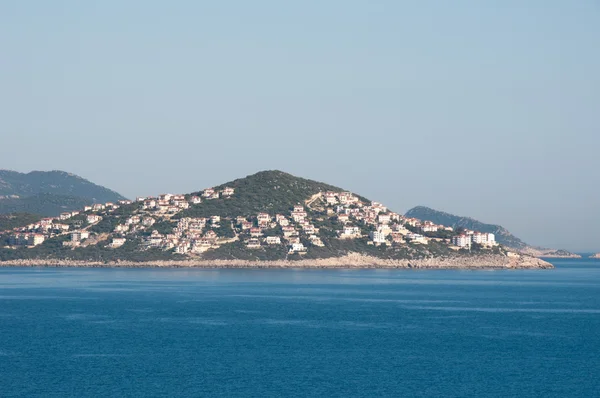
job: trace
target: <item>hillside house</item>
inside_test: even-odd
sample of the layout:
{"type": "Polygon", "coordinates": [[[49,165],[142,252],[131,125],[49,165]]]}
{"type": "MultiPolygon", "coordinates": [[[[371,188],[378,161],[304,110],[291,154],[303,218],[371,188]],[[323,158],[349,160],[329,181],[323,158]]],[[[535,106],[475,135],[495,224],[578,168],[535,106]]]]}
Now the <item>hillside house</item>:
{"type": "Polygon", "coordinates": [[[344,213],[341,213],[337,215],[337,221],[341,223],[345,223],[349,222],[350,218],[348,214],[344,213]]]}
{"type": "Polygon", "coordinates": [[[427,237],[426,239],[423,235],[414,233],[409,233],[411,234],[407,234],[405,237],[406,240],[412,243],[423,244],[427,244],[428,242],[427,237]]]}
{"type": "Polygon", "coordinates": [[[370,237],[372,241],[376,244],[382,244],[386,242],[386,236],[384,232],[380,230],[378,230],[370,232],[370,237]]]}
{"type": "Polygon", "coordinates": [[[87,221],[89,224],[93,224],[97,223],[102,220],[102,217],[98,215],[92,214],[87,216],[87,221]]]}
{"type": "Polygon", "coordinates": [[[391,221],[391,215],[389,214],[379,214],[377,218],[378,223],[383,224],[389,224],[391,221]]]}
{"type": "Polygon", "coordinates": [[[452,237],[452,241],[453,245],[460,247],[470,247],[472,241],[470,235],[462,234],[463,235],[459,235],[452,237]]]}
{"type": "Polygon", "coordinates": [[[260,242],[258,239],[254,238],[247,241],[246,247],[250,249],[258,249],[261,247],[260,242]]]}
{"type": "Polygon", "coordinates": [[[290,248],[289,252],[292,253],[302,253],[306,252],[307,249],[306,248],[302,243],[293,243],[290,248]]]}
{"type": "Polygon", "coordinates": [[[322,241],[318,236],[314,235],[310,235],[309,238],[310,241],[312,245],[322,247],[324,247],[324,243],[322,241]]]}
{"type": "Polygon", "coordinates": [[[287,226],[289,225],[289,221],[284,215],[278,214],[276,216],[276,222],[281,226],[287,226]]]}
{"type": "Polygon", "coordinates": [[[62,220],[66,220],[71,218],[72,216],[73,215],[69,212],[64,212],[60,214],[59,219],[62,220]]]}
{"type": "Polygon", "coordinates": [[[110,246],[113,248],[117,248],[122,246],[125,244],[126,240],[126,238],[119,238],[115,237],[115,239],[114,237],[110,246]]]}
{"type": "Polygon", "coordinates": [[[268,245],[277,245],[281,244],[281,238],[278,236],[268,236],[267,238],[266,236],[265,243],[268,245]]]}
{"type": "Polygon", "coordinates": [[[89,238],[90,234],[88,231],[75,231],[70,234],[72,243],[73,242],[79,242],[81,241],[89,238]]]}
{"type": "Polygon", "coordinates": [[[214,242],[217,238],[217,233],[212,230],[210,230],[206,232],[204,236],[205,239],[208,239],[214,242]]]}
{"type": "Polygon", "coordinates": [[[284,237],[289,237],[297,235],[298,233],[294,227],[290,226],[285,226],[281,228],[283,229],[282,230],[284,237]]]}
{"type": "Polygon", "coordinates": [[[143,226],[149,227],[155,224],[156,220],[153,218],[148,216],[143,218],[141,222],[143,226]]]}
{"type": "Polygon", "coordinates": [[[114,232],[119,233],[124,233],[128,231],[129,229],[129,224],[119,224],[114,228],[114,232]]]}
{"type": "Polygon", "coordinates": [[[235,191],[235,189],[230,187],[226,187],[222,190],[222,194],[224,197],[228,197],[233,195],[235,191]]]}
{"type": "Polygon", "coordinates": [[[338,201],[336,197],[336,193],[334,192],[327,192],[323,195],[327,205],[334,205],[338,203],[338,201]]]}
{"type": "Polygon", "coordinates": [[[345,226],[343,230],[340,233],[340,238],[344,239],[360,237],[361,233],[361,231],[359,227],[355,226],[345,226]]]}
{"type": "Polygon", "coordinates": [[[202,197],[207,198],[211,198],[214,196],[215,192],[216,191],[212,188],[208,188],[204,190],[202,194],[202,197]]]}

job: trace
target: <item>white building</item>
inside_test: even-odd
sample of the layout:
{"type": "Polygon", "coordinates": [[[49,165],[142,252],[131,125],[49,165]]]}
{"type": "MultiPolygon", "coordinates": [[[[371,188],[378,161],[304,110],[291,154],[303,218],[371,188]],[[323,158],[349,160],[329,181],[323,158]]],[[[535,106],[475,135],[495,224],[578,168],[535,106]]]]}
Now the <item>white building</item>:
{"type": "Polygon", "coordinates": [[[85,239],[89,238],[89,232],[87,231],[75,231],[71,233],[71,241],[74,242],[79,242],[85,239]]]}
{"type": "Polygon", "coordinates": [[[414,233],[410,233],[405,236],[405,239],[413,243],[426,244],[427,242],[427,237],[426,239],[423,235],[414,233]]]}
{"type": "Polygon", "coordinates": [[[370,234],[370,236],[373,242],[378,244],[385,243],[386,241],[384,232],[380,230],[376,230],[378,231],[372,231],[370,234]]]}
{"type": "Polygon", "coordinates": [[[33,234],[28,236],[28,245],[31,246],[36,246],[42,244],[45,240],[45,236],[41,234],[33,234]]]}
{"type": "Polygon", "coordinates": [[[324,195],[325,200],[328,205],[334,205],[338,203],[338,201],[334,192],[326,192],[324,195]]]}
{"type": "Polygon", "coordinates": [[[496,244],[495,239],[495,235],[491,233],[484,233],[476,232],[471,235],[471,242],[483,245],[489,245],[491,246],[496,244]]]}
{"type": "Polygon", "coordinates": [[[226,197],[232,196],[234,194],[235,190],[234,188],[229,187],[225,187],[222,192],[222,195],[226,197]]]}
{"type": "Polygon", "coordinates": [[[72,217],[72,214],[69,212],[63,212],[65,213],[61,213],[59,218],[61,219],[59,220],[66,220],[72,217]]]}
{"type": "Polygon", "coordinates": [[[304,252],[306,251],[306,247],[301,243],[292,243],[291,247],[289,251],[291,253],[295,253],[293,252],[299,253],[304,252]]]}
{"type": "Polygon", "coordinates": [[[354,238],[360,236],[361,231],[359,227],[355,226],[345,226],[340,235],[341,238],[354,238]]]}
{"type": "Polygon", "coordinates": [[[391,215],[389,214],[379,214],[377,219],[380,224],[389,224],[391,221],[391,215]]]}
{"type": "Polygon", "coordinates": [[[267,237],[266,237],[265,241],[267,245],[277,245],[281,244],[281,240],[280,237],[276,236],[269,236],[267,237]]]}
{"type": "Polygon", "coordinates": [[[460,247],[467,247],[471,245],[472,240],[470,235],[460,235],[452,237],[452,241],[453,245],[460,247]]]}
{"type": "Polygon", "coordinates": [[[215,194],[215,190],[212,188],[208,188],[204,190],[201,197],[210,198],[215,194]]]}
{"type": "Polygon", "coordinates": [[[126,241],[126,238],[113,238],[111,245],[112,248],[116,248],[120,247],[124,245],[126,241]]]}
{"type": "Polygon", "coordinates": [[[87,216],[87,222],[90,224],[94,224],[102,220],[102,217],[94,214],[92,214],[87,216]]]}

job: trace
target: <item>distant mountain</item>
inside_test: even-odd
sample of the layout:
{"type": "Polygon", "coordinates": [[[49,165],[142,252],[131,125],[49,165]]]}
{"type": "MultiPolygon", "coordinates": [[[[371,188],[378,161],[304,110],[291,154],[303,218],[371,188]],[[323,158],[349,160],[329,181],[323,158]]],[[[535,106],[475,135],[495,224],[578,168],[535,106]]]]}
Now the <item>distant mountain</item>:
{"type": "Polygon", "coordinates": [[[501,226],[497,225],[484,223],[469,217],[463,217],[440,211],[428,207],[418,206],[411,209],[405,214],[407,217],[416,218],[426,221],[430,221],[434,223],[449,226],[456,228],[462,227],[466,229],[495,234],[497,241],[501,244],[511,248],[521,250],[530,246],[501,226]]]}
{"type": "Polygon", "coordinates": [[[64,211],[77,210],[88,204],[97,203],[114,202],[125,198],[116,192],[93,183],[81,177],[62,171],[33,171],[29,173],[23,173],[7,170],[0,170],[0,214],[20,212],[32,213],[47,216],[54,216],[64,211]]]}
{"type": "Polygon", "coordinates": [[[0,199],[0,214],[24,213],[35,214],[42,216],[56,216],[63,212],[82,209],[84,206],[93,204],[95,201],[87,198],[44,193],[28,197],[18,198],[8,198],[0,199]]]}
{"type": "Polygon", "coordinates": [[[564,250],[549,249],[531,246],[512,234],[506,229],[500,225],[488,224],[479,221],[469,217],[457,216],[446,212],[440,211],[424,206],[418,206],[411,209],[405,214],[407,217],[416,218],[438,224],[450,226],[457,228],[461,227],[467,229],[495,234],[496,241],[505,246],[525,253],[539,257],[580,257],[564,250]]]}

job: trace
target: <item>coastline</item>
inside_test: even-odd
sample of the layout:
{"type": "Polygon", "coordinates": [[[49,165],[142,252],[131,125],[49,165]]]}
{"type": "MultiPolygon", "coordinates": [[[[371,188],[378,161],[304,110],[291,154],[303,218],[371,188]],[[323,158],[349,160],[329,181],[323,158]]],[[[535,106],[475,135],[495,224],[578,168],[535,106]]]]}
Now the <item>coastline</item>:
{"type": "Polygon", "coordinates": [[[200,260],[136,262],[126,261],[105,262],[60,260],[17,260],[0,262],[0,267],[69,267],[92,268],[221,268],[225,269],[276,268],[333,269],[473,269],[550,269],[555,268],[552,264],[536,257],[522,256],[505,256],[489,255],[474,257],[446,257],[410,260],[397,260],[377,258],[356,253],[352,253],[341,257],[309,260],[285,260],[263,261],[235,260],[200,260]]]}
{"type": "Polygon", "coordinates": [[[579,259],[583,256],[574,254],[575,255],[543,255],[535,256],[535,257],[543,259],[543,258],[554,259],[579,259]]]}

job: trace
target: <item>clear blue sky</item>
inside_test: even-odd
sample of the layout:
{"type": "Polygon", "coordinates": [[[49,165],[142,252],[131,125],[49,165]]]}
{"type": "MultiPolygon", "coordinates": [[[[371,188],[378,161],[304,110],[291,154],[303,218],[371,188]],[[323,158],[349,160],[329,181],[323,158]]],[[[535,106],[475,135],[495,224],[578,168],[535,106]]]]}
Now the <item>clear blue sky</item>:
{"type": "Polygon", "coordinates": [[[264,169],[278,169],[351,189],[400,211],[421,204],[503,225],[530,243],[576,250],[600,250],[600,39],[600,4],[597,0],[399,1],[308,0],[302,1],[83,1],[7,0],[0,2],[0,167],[20,171],[60,169],[72,172],[131,196],[196,190],[264,169]]]}

